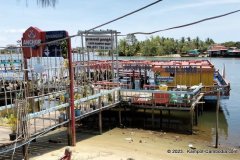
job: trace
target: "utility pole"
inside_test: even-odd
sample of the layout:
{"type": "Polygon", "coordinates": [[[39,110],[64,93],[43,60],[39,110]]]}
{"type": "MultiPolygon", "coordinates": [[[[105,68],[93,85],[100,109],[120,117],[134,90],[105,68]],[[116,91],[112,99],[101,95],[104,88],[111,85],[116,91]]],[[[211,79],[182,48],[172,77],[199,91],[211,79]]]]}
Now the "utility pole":
{"type": "Polygon", "coordinates": [[[220,99],[220,89],[218,89],[217,92],[217,99],[216,114],[216,139],[215,148],[218,148],[218,117],[219,113],[220,99]]]}

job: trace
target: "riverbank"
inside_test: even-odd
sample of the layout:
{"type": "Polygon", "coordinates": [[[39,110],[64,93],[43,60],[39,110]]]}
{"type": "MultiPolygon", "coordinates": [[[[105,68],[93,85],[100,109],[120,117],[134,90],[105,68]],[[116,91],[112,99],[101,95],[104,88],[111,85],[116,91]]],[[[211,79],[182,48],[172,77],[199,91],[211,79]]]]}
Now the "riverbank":
{"type": "MultiPolygon", "coordinates": [[[[192,135],[178,134],[163,132],[157,132],[148,130],[136,129],[124,129],[116,128],[99,135],[92,136],[84,135],[88,133],[79,132],[76,134],[82,134],[83,136],[88,138],[80,140],[75,147],[70,147],[72,151],[73,155],[73,160],[85,160],[89,159],[106,160],[134,160],[132,159],[139,160],[143,159],[156,160],[154,159],[163,160],[194,160],[192,159],[204,160],[208,159],[209,160],[225,159],[232,160],[239,160],[240,154],[240,149],[228,146],[220,146],[216,150],[211,143],[202,139],[198,139],[198,135],[192,135]],[[211,152],[229,152],[225,154],[223,153],[208,153],[211,152]],[[202,153],[196,153],[198,152],[204,152],[202,153]]],[[[42,154],[40,153],[36,156],[30,159],[35,160],[43,160],[41,159],[55,160],[62,156],[66,147],[62,147],[50,152],[42,154]]]]}
{"type": "Polygon", "coordinates": [[[179,54],[169,54],[169,55],[155,56],[153,56],[157,58],[160,57],[173,57],[178,58],[182,56],[179,54]]]}

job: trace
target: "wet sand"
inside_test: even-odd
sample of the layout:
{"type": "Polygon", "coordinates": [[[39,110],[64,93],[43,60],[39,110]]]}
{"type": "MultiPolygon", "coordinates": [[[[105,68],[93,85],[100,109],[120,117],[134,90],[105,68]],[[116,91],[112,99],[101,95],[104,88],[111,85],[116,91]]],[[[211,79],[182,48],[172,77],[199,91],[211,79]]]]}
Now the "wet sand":
{"type": "MultiPolygon", "coordinates": [[[[102,160],[167,160],[191,160],[195,159],[202,160],[219,160],[223,159],[234,160],[240,160],[240,149],[235,147],[227,146],[221,146],[216,150],[211,143],[202,139],[200,140],[197,135],[173,134],[175,133],[157,132],[148,130],[136,129],[125,129],[115,128],[100,135],[96,135],[86,139],[79,141],[75,147],[70,147],[72,151],[73,155],[73,160],[87,160],[91,159],[102,160]],[[210,152],[216,152],[227,152],[229,153],[207,153],[210,152]],[[204,152],[202,153],[196,153],[198,152],[204,152]]],[[[50,160],[56,160],[63,155],[64,151],[66,147],[62,147],[62,148],[30,158],[33,160],[41,160],[45,159],[50,160]]],[[[76,134],[87,134],[82,132],[76,134]]]]}

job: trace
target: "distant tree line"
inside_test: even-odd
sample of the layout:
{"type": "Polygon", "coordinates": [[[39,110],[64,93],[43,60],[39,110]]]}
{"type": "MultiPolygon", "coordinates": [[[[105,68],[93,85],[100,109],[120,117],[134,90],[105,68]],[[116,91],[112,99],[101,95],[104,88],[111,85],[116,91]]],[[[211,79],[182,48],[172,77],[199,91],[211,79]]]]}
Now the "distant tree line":
{"type": "MultiPolygon", "coordinates": [[[[188,36],[187,38],[183,37],[180,39],[168,38],[157,36],[153,36],[143,41],[138,41],[135,35],[127,35],[126,38],[121,39],[119,42],[119,55],[122,56],[133,56],[141,54],[143,56],[157,56],[173,54],[183,54],[187,53],[187,51],[195,49],[197,49],[202,53],[206,51],[207,51],[208,47],[213,44],[215,43],[212,38],[208,38],[205,40],[200,40],[199,37],[192,39],[188,36]]],[[[236,46],[240,48],[239,44],[240,42],[227,42],[223,44],[227,47],[232,46],[230,47],[236,46]]]]}
{"type": "Polygon", "coordinates": [[[225,42],[221,44],[228,48],[231,47],[238,47],[236,48],[240,49],[240,42],[236,42],[230,41],[229,42],[225,42]]]}

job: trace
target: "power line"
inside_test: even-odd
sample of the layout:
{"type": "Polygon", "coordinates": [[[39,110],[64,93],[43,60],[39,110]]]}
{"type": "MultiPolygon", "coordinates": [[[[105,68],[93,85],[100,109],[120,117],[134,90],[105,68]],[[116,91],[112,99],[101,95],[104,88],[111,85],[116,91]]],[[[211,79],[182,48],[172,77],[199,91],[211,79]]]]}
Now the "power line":
{"type": "MultiPolygon", "coordinates": [[[[238,13],[236,12],[240,12],[240,10],[237,10],[223,14],[207,18],[202,19],[197,21],[182,25],[177,26],[164,29],[158,30],[151,32],[140,32],[128,33],[131,34],[143,34],[147,35],[154,34],[160,32],[171,30],[185,27],[193,25],[204,22],[205,21],[207,21],[219,18],[233,14],[238,13]]],[[[127,36],[125,35],[119,35],[122,36],[127,36]]]]}
{"type": "MultiPolygon", "coordinates": [[[[129,16],[138,12],[145,9],[158,3],[164,0],[158,0],[156,1],[155,1],[147,5],[145,5],[145,6],[135,10],[122,16],[118,17],[114,19],[99,25],[87,30],[86,33],[101,27],[114,22],[129,16]]],[[[77,34],[74,34],[76,35],[67,36],[67,37],[56,40],[51,41],[38,44],[37,46],[45,45],[61,41],[65,40],[79,36],[81,35],[77,34]]],[[[35,47],[33,46],[22,46],[18,47],[12,47],[15,48],[22,48],[35,47]]],[[[9,48],[7,47],[0,47],[1,48],[9,48]]]]}
{"type": "Polygon", "coordinates": [[[124,15],[114,19],[102,24],[92,28],[86,31],[88,32],[92,30],[94,30],[98,28],[106,25],[121,19],[131,15],[147,8],[158,3],[162,1],[163,0],[158,0],[154,2],[147,5],[143,7],[133,11],[124,15]]]}
{"type": "MultiPolygon", "coordinates": [[[[109,21],[94,27],[86,31],[86,33],[101,27],[114,22],[118,20],[122,19],[131,15],[145,9],[158,3],[162,1],[163,0],[158,0],[145,6],[135,10],[122,16],[121,16],[109,21]]],[[[56,40],[43,43],[39,44],[39,46],[41,45],[45,45],[57,42],[64,40],[66,40],[74,37],[81,36],[78,34],[70,36],[60,39],[56,40]]]]}

